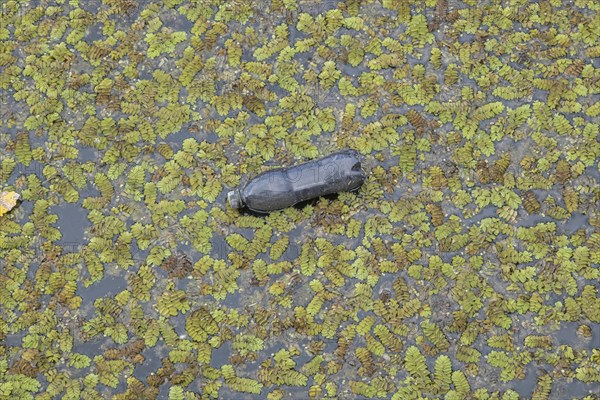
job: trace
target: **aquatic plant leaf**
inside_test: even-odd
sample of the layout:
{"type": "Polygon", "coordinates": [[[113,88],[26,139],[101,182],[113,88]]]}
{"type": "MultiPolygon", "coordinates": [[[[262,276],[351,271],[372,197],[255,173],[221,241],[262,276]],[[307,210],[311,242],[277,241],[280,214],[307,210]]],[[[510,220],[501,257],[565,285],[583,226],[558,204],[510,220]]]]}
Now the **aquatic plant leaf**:
{"type": "Polygon", "coordinates": [[[270,251],[270,256],[272,260],[276,260],[278,259],[284,254],[288,247],[289,243],[289,237],[285,236],[284,236],[279,239],[271,246],[270,251]]]}
{"type": "Polygon", "coordinates": [[[456,392],[464,396],[471,391],[470,385],[463,372],[461,371],[453,371],[452,374],[452,381],[456,392]]]}
{"type": "Polygon", "coordinates": [[[399,165],[403,173],[413,172],[416,164],[416,146],[413,144],[407,143],[409,144],[405,144],[401,147],[400,154],[399,165]]]}
{"type": "Polygon", "coordinates": [[[407,350],[405,355],[404,364],[407,371],[416,381],[419,387],[425,387],[431,384],[429,375],[429,371],[427,367],[425,358],[418,349],[418,348],[414,346],[410,346],[407,350]]]}
{"type": "Polygon", "coordinates": [[[450,343],[441,329],[437,325],[427,321],[422,321],[421,326],[426,336],[434,345],[442,351],[446,351],[449,347],[450,343]]]}
{"type": "Polygon", "coordinates": [[[452,382],[452,366],[451,361],[449,357],[444,355],[440,355],[436,360],[434,366],[434,384],[438,393],[446,393],[449,389],[452,382]]]}
{"type": "Polygon", "coordinates": [[[171,316],[176,316],[180,312],[184,314],[190,309],[190,305],[188,300],[184,291],[180,290],[173,291],[166,291],[158,298],[157,303],[157,308],[160,314],[166,317],[171,316]]]}
{"type": "Polygon", "coordinates": [[[235,375],[235,372],[232,365],[225,365],[221,367],[222,374],[225,379],[225,384],[233,390],[237,392],[241,392],[259,394],[262,392],[263,385],[257,381],[252,379],[239,377],[235,375]]]}
{"type": "Polygon", "coordinates": [[[323,64],[323,68],[320,74],[318,75],[319,79],[320,87],[326,90],[334,86],[341,76],[341,72],[337,69],[334,61],[327,61],[323,64]]]}
{"type": "Polygon", "coordinates": [[[19,132],[16,136],[15,154],[19,162],[26,166],[29,166],[32,159],[32,151],[30,142],[29,133],[27,132],[19,132]]]}

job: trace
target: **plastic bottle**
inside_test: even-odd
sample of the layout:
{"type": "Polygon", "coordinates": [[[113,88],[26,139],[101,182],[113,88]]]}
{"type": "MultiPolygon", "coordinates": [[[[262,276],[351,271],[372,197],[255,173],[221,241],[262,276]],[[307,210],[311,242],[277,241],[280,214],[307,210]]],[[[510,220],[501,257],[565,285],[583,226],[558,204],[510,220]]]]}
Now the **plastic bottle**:
{"type": "Polygon", "coordinates": [[[317,160],[310,161],[293,167],[273,169],[259,174],[242,187],[228,193],[228,201],[231,207],[237,209],[245,206],[254,212],[265,213],[283,209],[293,205],[316,197],[341,192],[357,190],[364,181],[366,173],[362,170],[358,152],[354,150],[344,150],[317,160]]]}

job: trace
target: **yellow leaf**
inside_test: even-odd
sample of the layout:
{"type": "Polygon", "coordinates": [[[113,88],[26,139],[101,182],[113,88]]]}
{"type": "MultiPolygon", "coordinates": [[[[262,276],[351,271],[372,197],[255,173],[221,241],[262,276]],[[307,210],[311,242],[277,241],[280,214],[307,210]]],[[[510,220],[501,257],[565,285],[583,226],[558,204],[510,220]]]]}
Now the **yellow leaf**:
{"type": "Polygon", "coordinates": [[[20,197],[19,193],[13,192],[0,192],[0,216],[4,215],[13,209],[16,205],[20,197]]]}

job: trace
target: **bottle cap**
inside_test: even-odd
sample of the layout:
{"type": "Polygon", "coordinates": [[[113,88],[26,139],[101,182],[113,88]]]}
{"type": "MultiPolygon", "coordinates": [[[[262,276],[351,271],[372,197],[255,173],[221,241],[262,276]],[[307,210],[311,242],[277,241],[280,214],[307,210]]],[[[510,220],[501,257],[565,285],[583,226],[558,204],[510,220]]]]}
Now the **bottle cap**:
{"type": "Polygon", "coordinates": [[[238,209],[243,207],[243,204],[239,190],[235,190],[233,191],[229,191],[227,195],[228,201],[230,205],[233,209],[238,209]]]}

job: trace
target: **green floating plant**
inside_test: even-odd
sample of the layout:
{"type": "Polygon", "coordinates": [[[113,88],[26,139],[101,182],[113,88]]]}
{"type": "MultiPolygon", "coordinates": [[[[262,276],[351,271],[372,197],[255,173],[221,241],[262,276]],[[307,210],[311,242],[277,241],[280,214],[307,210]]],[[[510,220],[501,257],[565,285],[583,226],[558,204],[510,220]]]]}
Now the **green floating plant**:
{"type": "Polygon", "coordinates": [[[163,53],[173,53],[177,44],[185,41],[187,36],[185,32],[172,32],[163,27],[161,31],[156,33],[148,33],[145,38],[145,41],[149,44],[148,55],[150,58],[154,58],[163,53]]]}
{"type": "Polygon", "coordinates": [[[275,0],[258,10],[256,4],[175,0],[143,5],[124,0],[107,0],[92,14],[75,1],[50,3],[45,7],[10,1],[2,5],[0,29],[0,87],[10,108],[2,117],[0,179],[25,202],[0,223],[0,300],[6,312],[0,323],[0,338],[26,331],[22,345],[1,350],[12,362],[1,367],[0,397],[101,397],[100,383],[111,389],[126,384],[117,398],[156,398],[166,381],[170,398],[217,397],[247,393],[274,399],[286,397],[288,385],[306,398],[356,396],[404,399],[431,397],[516,400],[522,393],[507,388],[535,361],[548,365],[533,391],[534,398],[547,398],[558,375],[590,386],[597,381],[598,352],[589,348],[590,323],[597,322],[598,294],[594,284],[600,252],[596,190],[589,174],[597,165],[598,72],[591,60],[598,55],[596,3],[579,0],[570,8],[553,1],[484,8],[433,0],[425,3],[383,1],[374,14],[374,2],[347,1],[321,8],[304,1],[275,0]],[[268,163],[287,164],[323,153],[322,140],[359,150],[371,174],[359,192],[258,218],[215,204],[224,187],[238,186],[242,175],[259,171],[268,163]],[[63,202],[84,206],[90,225],[78,252],[66,251],[53,209],[63,202]],[[82,264],[84,287],[123,272],[128,286],[113,297],[95,300],[96,316],[83,313],[77,283],[82,264]],[[83,320],[82,339],[104,336],[120,345],[92,358],[74,351],[74,338],[59,326],[75,314],[83,320]],[[153,357],[156,345],[167,347],[160,367],[142,383],[132,368],[153,357]],[[555,347],[553,330],[573,325],[581,344],[555,347]],[[502,380],[481,388],[482,361],[496,370],[502,380]],[[243,289],[248,308],[214,306],[243,289]],[[506,329],[522,329],[520,319],[527,314],[537,328],[516,339],[506,329]],[[212,350],[232,349],[226,366],[211,367],[212,350]],[[190,278],[192,287],[209,301],[196,306],[190,292],[174,285],[190,278]],[[564,232],[570,220],[584,214],[587,224],[574,232],[564,232]],[[215,233],[227,239],[228,251],[213,255],[215,233]],[[155,294],[159,267],[170,275],[155,294]],[[177,247],[188,242],[192,253],[186,263],[177,247]],[[178,327],[178,313],[185,313],[187,340],[178,327]],[[178,32],[179,17],[191,22],[189,33],[178,32]],[[293,244],[298,227],[309,233],[306,240],[293,244]],[[101,163],[81,162],[90,149],[101,163]],[[44,388],[32,382],[41,372],[47,380],[44,388]],[[278,347],[272,357],[263,357],[268,344],[278,347]],[[133,257],[133,246],[143,252],[143,263],[133,257]],[[357,359],[356,369],[347,370],[349,357],[357,359]],[[81,380],[69,376],[73,368],[81,370],[81,380]],[[299,340],[298,346],[288,343],[288,334],[299,340]],[[319,338],[336,339],[327,347],[319,338]],[[441,32],[449,40],[434,42],[441,32]],[[428,62],[411,62],[429,54],[428,62]]]}
{"type": "Polygon", "coordinates": [[[404,366],[409,374],[414,378],[417,386],[423,389],[430,385],[431,381],[429,376],[429,372],[425,361],[425,357],[421,354],[417,347],[411,345],[406,351],[404,362],[404,366]]]}
{"type": "Polygon", "coordinates": [[[168,290],[161,295],[157,301],[157,309],[160,314],[164,316],[176,316],[180,311],[183,315],[190,309],[190,305],[188,300],[184,291],[178,290],[168,290]]]}
{"type": "Polygon", "coordinates": [[[255,380],[236,376],[232,365],[224,365],[221,369],[223,376],[225,380],[225,384],[233,390],[233,391],[240,392],[260,394],[264,385],[255,380]]]}

